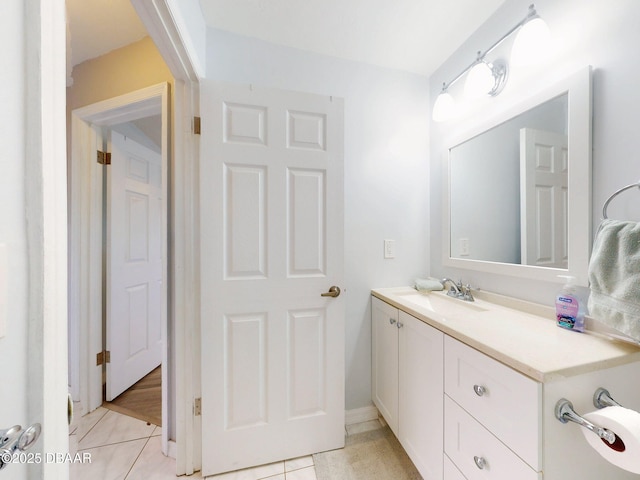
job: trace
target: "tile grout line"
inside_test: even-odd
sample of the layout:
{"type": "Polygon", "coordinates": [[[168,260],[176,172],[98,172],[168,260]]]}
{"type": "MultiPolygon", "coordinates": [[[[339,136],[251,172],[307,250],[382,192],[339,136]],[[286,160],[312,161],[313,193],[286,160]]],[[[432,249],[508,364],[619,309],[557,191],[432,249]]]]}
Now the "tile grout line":
{"type": "MultiPolygon", "coordinates": [[[[128,480],[127,479],[131,473],[131,472],[140,458],[149,441],[151,438],[151,436],[149,436],[143,446],[136,458],[132,464],[124,478],[124,480],[128,480]]],[[[123,443],[125,442],[120,442],[123,443]]]]}
{"type": "MultiPolygon", "coordinates": [[[[98,425],[108,413],[108,410],[104,409],[106,410],[104,413],[86,433],[80,438],[78,438],[78,446],[80,442],[81,441],[98,425]]],[[[76,428],[76,432],[78,430],[79,426],[76,428]]],[[[102,407],[97,407],[100,408],[102,407]]]]}
{"type": "Polygon", "coordinates": [[[133,442],[146,439],[148,440],[152,437],[150,436],[143,436],[141,437],[118,441],[116,442],[103,444],[89,447],[80,449],[79,447],[78,452],[80,452],[94,449],[99,448],[110,446],[126,443],[133,442]]]}

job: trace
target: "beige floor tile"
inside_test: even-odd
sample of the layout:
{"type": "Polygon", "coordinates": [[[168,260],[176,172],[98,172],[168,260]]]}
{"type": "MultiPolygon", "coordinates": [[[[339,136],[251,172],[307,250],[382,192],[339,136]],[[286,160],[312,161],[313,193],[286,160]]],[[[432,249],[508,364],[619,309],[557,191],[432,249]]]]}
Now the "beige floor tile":
{"type": "Polygon", "coordinates": [[[370,420],[372,421],[363,422],[355,424],[349,425],[347,427],[347,434],[352,435],[363,432],[370,431],[382,428],[382,425],[379,420],[370,420]]]}
{"type": "Polygon", "coordinates": [[[207,477],[207,480],[259,480],[278,475],[284,474],[284,462],[277,462],[271,464],[263,465],[238,471],[230,472],[215,476],[207,477]]]}
{"type": "Polygon", "coordinates": [[[305,456],[287,460],[285,462],[285,472],[289,472],[295,470],[308,467],[313,465],[313,457],[310,455],[305,456]]]}
{"type": "Polygon", "coordinates": [[[316,476],[315,467],[311,466],[286,473],[286,480],[316,480],[316,476]]]}
{"type": "MultiPolygon", "coordinates": [[[[150,438],[134,465],[126,480],[174,480],[176,477],[176,464],[175,459],[163,455],[161,449],[161,437],[154,436],[150,438]]],[[[183,477],[186,479],[200,479],[203,477],[198,473],[188,477],[183,477]]]]}
{"type": "Polygon", "coordinates": [[[70,480],[124,480],[146,444],[147,439],[142,439],[89,449],[84,452],[91,455],[91,463],[77,463],[70,465],[70,480]]]}
{"type": "Polygon", "coordinates": [[[106,414],[108,410],[102,407],[100,407],[88,414],[78,418],[73,422],[76,423],[77,421],[77,428],[73,431],[77,435],[78,441],[81,441],[87,434],[106,414]]]}
{"type": "Polygon", "coordinates": [[[85,437],[79,440],[78,449],[83,450],[100,446],[113,444],[125,441],[150,437],[156,427],[153,425],[147,425],[146,422],[123,415],[113,411],[108,411],[85,437]]]}

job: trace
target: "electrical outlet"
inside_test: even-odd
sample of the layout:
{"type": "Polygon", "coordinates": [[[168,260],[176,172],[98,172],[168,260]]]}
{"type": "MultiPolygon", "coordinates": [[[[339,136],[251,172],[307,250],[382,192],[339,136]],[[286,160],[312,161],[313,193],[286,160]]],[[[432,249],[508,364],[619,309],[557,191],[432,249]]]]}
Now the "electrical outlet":
{"type": "Polygon", "coordinates": [[[459,252],[460,256],[469,256],[470,254],[470,249],[469,242],[470,244],[469,238],[460,238],[459,241],[459,252]]]}
{"type": "Polygon", "coordinates": [[[390,240],[386,239],[388,240],[384,240],[384,258],[387,259],[391,259],[395,258],[395,240],[390,240]]]}

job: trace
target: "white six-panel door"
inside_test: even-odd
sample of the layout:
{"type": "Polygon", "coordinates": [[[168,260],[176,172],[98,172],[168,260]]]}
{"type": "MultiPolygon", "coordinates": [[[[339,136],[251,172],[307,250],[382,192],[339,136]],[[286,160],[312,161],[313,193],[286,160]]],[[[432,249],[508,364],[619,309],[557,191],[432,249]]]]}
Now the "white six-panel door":
{"type": "Polygon", "coordinates": [[[204,80],[201,85],[202,102],[201,177],[202,385],[203,476],[342,447],[344,443],[344,293],[336,298],[320,296],[332,286],[343,287],[343,187],[342,160],[343,138],[342,100],[334,98],[238,85],[220,84],[204,80]]]}
{"type": "Polygon", "coordinates": [[[107,349],[112,356],[107,366],[106,399],[110,401],[162,363],[161,329],[164,305],[162,277],[162,198],[161,155],[115,131],[111,131],[111,164],[108,168],[107,237],[107,349]]]}
{"type": "Polygon", "coordinates": [[[521,203],[521,248],[522,264],[561,268],[568,268],[568,140],[566,135],[527,128],[522,128],[520,133],[521,203]]]}

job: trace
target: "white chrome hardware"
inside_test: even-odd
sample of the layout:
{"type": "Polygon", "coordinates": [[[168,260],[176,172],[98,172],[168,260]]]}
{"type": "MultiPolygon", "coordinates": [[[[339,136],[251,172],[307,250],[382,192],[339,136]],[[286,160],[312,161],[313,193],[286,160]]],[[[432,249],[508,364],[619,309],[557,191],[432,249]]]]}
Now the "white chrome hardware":
{"type": "Polygon", "coordinates": [[[340,288],[336,286],[331,286],[328,292],[322,293],[321,296],[326,297],[338,297],[340,294],[340,288]]]}
{"type": "Polygon", "coordinates": [[[395,324],[396,322],[396,320],[392,318],[389,318],[389,321],[391,325],[395,324]]]}
{"type": "Polygon", "coordinates": [[[474,461],[476,465],[479,469],[483,469],[485,468],[487,464],[486,460],[482,457],[474,456],[474,461]]]}
{"type": "Polygon", "coordinates": [[[580,416],[574,411],[572,403],[566,399],[563,398],[558,401],[555,407],[555,415],[558,420],[563,423],[567,423],[571,421],[580,425],[581,426],[586,428],[596,434],[600,438],[607,441],[612,446],[616,441],[616,434],[610,430],[597,426],[580,416]]]}
{"type": "Polygon", "coordinates": [[[622,406],[613,399],[608,391],[604,388],[600,387],[594,392],[593,403],[596,408],[600,409],[611,406],[622,406]]]}
{"type": "Polygon", "coordinates": [[[403,323],[399,322],[397,322],[397,328],[399,329],[403,327],[404,325],[403,323]]]}
{"type": "Polygon", "coordinates": [[[479,396],[483,396],[487,391],[486,387],[479,385],[474,385],[473,388],[475,393],[479,396]]]}
{"type": "Polygon", "coordinates": [[[23,452],[31,448],[40,436],[42,428],[39,423],[35,423],[23,430],[21,426],[17,425],[5,430],[0,430],[0,470],[6,467],[11,461],[15,451],[23,452]]]}

